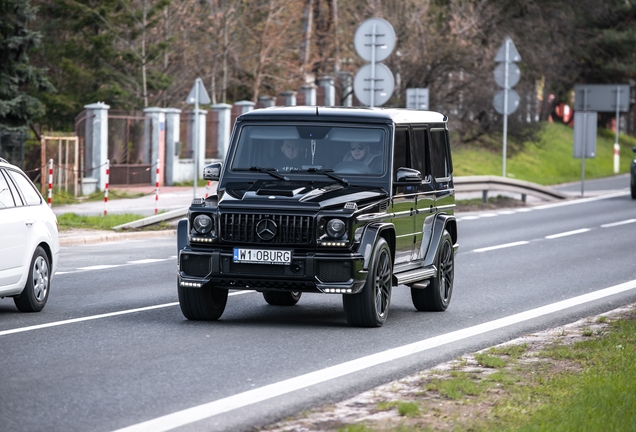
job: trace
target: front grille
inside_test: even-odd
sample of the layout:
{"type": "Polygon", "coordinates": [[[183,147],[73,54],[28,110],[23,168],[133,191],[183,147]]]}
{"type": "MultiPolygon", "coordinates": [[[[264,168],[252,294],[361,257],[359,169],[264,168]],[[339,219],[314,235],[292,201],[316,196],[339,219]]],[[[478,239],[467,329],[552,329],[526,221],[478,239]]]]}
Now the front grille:
{"type": "Polygon", "coordinates": [[[318,261],[316,264],[316,274],[319,280],[324,283],[335,282],[348,282],[351,278],[351,266],[349,262],[340,262],[318,261]]]}
{"type": "Polygon", "coordinates": [[[314,217],[308,216],[272,215],[254,214],[222,214],[220,230],[222,241],[239,243],[244,242],[255,244],[284,244],[307,245],[312,243],[314,227],[314,217]],[[256,226],[261,219],[270,219],[277,225],[276,235],[270,240],[264,240],[259,237],[256,232],[256,226]]]}
{"type": "Polygon", "coordinates": [[[210,256],[191,254],[181,254],[181,270],[187,275],[199,277],[203,277],[207,276],[210,272],[210,256]]]}

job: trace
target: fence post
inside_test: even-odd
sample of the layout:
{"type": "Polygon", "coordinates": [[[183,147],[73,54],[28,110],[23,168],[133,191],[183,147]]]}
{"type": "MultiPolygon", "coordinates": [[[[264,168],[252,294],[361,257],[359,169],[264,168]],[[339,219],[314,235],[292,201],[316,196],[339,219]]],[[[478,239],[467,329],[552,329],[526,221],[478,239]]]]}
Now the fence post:
{"type": "MultiPolygon", "coordinates": [[[[211,107],[214,111],[218,112],[218,142],[217,146],[218,152],[218,156],[220,159],[224,159],[229,145],[231,122],[231,111],[232,105],[222,103],[213,105],[211,107]]],[[[201,166],[201,173],[204,167],[201,166]]]]}
{"type": "Polygon", "coordinates": [[[107,180],[102,179],[101,168],[108,157],[108,111],[110,106],[101,102],[96,103],[84,106],[87,111],[86,131],[85,152],[84,156],[86,160],[85,164],[86,170],[85,177],[91,177],[97,180],[97,189],[103,189],[107,180]]]}
{"type": "Polygon", "coordinates": [[[108,193],[109,185],[109,159],[106,159],[105,167],[105,177],[104,198],[104,211],[103,215],[106,216],[107,214],[108,193]]]}
{"type": "Polygon", "coordinates": [[[53,178],[53,160],[52,157],[49,161],[48,184],[48,201],[49,207],[52,207],[52,190],[53,184],[52,186],[53,178]]]}

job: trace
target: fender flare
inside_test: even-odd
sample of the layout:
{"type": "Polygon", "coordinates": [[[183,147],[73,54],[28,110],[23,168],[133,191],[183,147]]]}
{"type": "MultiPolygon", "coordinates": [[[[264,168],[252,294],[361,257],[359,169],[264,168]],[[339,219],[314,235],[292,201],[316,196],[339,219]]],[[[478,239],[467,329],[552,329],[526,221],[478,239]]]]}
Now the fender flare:
{"type": "Polygon", "coordinates": [[[455,250],[457,250],[457,225],[455,215],[441,214],[435,218],[433,225],[432,233],[428,249],[427,250],[424,261],[424,266],[434,265],[436,259],[440,241],[445,230],[448,231],[451,236],[455,250]]]}
{"type": "Polygon", "coordinates": [[[395,258],[395,228],[393,224],[389,223],[371,223],[365,229],[358,250],[364,257],[363,268],[364,270],[368,270],[371,260],[374,247],[379,237],[383,237],[387,241],[392,257],[393,262],[395,258]]]}
{"type": "Polygon", "coordinates": [[[180,251],[187,247],[188,243],[188,218],[183,218],[178,221],[177,228],[177,257],[180,251]]]}

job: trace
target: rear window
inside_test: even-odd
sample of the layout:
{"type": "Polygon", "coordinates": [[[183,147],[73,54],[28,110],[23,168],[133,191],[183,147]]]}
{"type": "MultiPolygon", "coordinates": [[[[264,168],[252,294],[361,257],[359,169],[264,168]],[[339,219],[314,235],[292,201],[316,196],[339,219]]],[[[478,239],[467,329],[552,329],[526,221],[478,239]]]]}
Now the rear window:
{"type": "Polygon", "coordinates": [[[14,171],[10,170],[9,172],[14,181],[22,193],[23,196],[26,201],[27,205],[38,205],[42,203],[42,198],[38,191],[35,188],[32,183],[28,180],[24,174],[14,171]]]}

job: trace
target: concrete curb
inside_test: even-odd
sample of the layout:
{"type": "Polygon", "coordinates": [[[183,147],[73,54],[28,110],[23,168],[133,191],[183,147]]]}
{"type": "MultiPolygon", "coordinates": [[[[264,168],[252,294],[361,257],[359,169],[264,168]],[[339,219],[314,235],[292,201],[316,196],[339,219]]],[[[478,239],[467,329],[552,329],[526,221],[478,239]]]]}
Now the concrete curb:
{"type": "Polygon", "coordinates": [[[122,241],[161,237],[176,236],[176,230],[160,230],[158,231],[117,232],[101,231],[97,233],[81,234],[60,235],[59,241],[61,246],[65,246],[85,244],[91,244],[103,242],[118,241],[122,241]]]}

